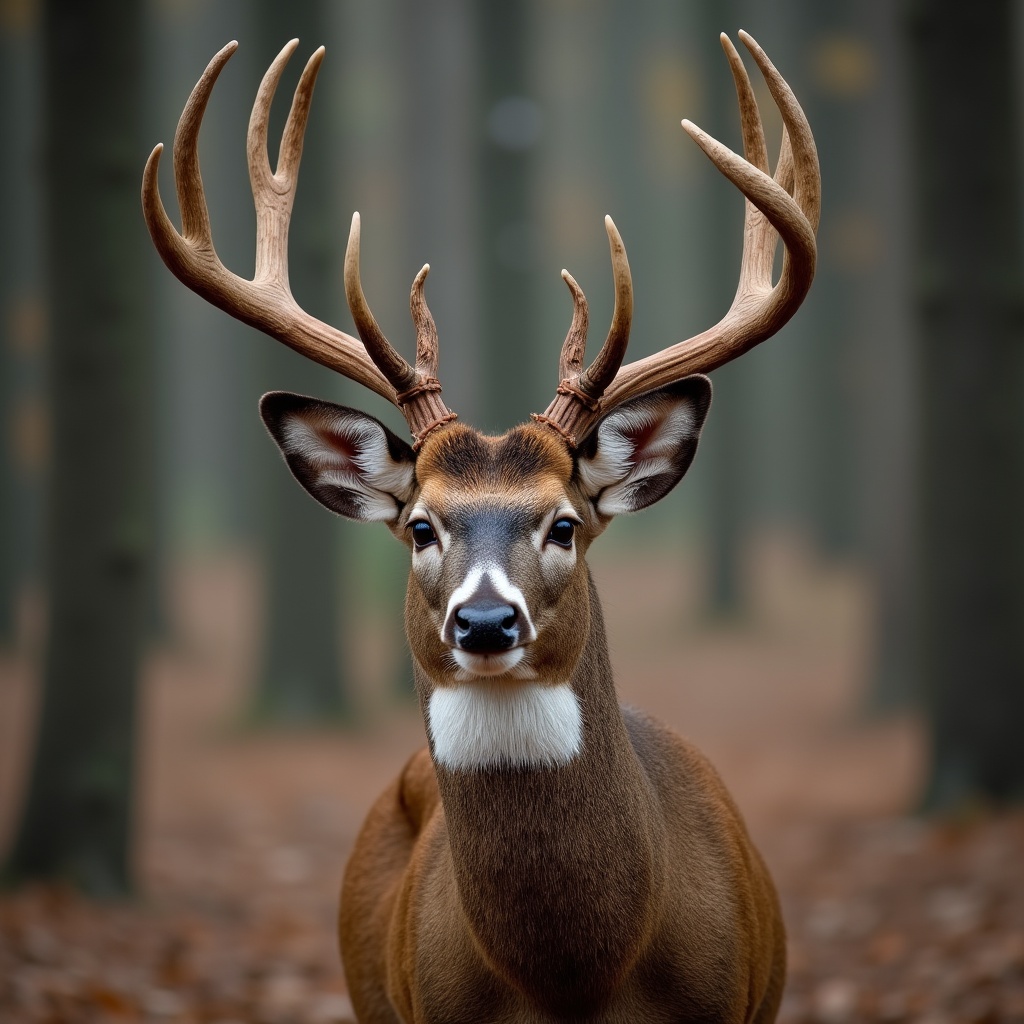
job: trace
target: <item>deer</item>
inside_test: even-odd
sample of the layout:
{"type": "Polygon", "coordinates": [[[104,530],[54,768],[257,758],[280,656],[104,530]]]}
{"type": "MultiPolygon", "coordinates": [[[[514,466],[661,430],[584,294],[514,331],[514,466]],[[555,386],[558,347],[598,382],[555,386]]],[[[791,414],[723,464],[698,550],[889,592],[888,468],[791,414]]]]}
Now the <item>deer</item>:
{"type": "Polygon", "coordinates": [[[785,932],[776,890],[738,810],[712,766],[693,745],[642,711],[619,705],[599,600],[585,554],[615,516],[642,510],[671,492],[692,463],[711,399],[710,372],[776,333],[800,307],[814,276],[821,179],[811,129],[792,91],[755,40],[740,33],[783,119],[781,154],[771,172],[762,121],[745,66],[729,37],[720,36],[735,82],[742,128],[743,157],[684,119],[683,128],[745,199],[743,250],[735,299],[712,328],[624,366],[634,300],[627,254],[613,220],[605,218],[614,278],[614,311],[606,340],[589,366],[584,364],[590,314],[584,292],[564,270],[574,309],[560,357],[558,390],[546,410],[495,438],[462,423],[440,398],[438,334],[423,292],[429,264],[416,275],[409,298],[417,351],[412,365],[391,346],[370,310],[360,282],[360,217],[353,215],[344,264],[344,288],[358,339],[310,316],[293,299],[288,280],[288,229],[312,92],[325,49],[315,51],[299,77],[274,171],[267,155],[269,105],[297,40],[287,43],[261,80],[248,128],[247,155],[257,219],[255,274],[249,281],[226,269],[215,252],[199,166],[197,134],[214,84],[238,44],[229,43],[213,58],[184,106],[173,144],[174,177],[183,228],[178,232],[165,211],[158,188],[159,144],[147,161],[142,188],[145,219],[160,257],[186,286],[231,315],[351,379],[402,410],[412,443],[369,414],[311,397],[272,391],[259,402],[262,420],[299,485],[328,510],[350,520],[384,523],[411,553],[404,622],[427,741],[370,808],[344,872],[339,919],[340,948],[353,1009],[363,1024],[446,1022],[768,1022],[776,1019],[786,976],[785,932]],[[780,239],[785,250],[777,281],[772,262],[780,239]]]}

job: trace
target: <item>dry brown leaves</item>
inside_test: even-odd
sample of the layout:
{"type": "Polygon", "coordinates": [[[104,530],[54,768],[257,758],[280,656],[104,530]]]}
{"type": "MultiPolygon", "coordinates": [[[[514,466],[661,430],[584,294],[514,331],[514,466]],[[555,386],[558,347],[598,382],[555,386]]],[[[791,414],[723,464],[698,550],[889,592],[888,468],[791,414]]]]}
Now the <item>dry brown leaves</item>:
{"type": "Polygon", "coordinates": [[[1024,814],[950,824],[898,819],[846,823],[832,827],[809,824],[795,827],[783,841],[789,852],[773,864],[782,891],[790,942],[789,981],[780,1020],[797,1024],[873,1021],[930,1024],[992,1024],[1024,1021],[1024,814]]]}
{"type": "MultiPolygon", "coordinates": [[[[930,1024],[994,1024],[1024,1021],[1024,814],[949,825],[899,819],[824,824],[795,822],[780,831],[771,862],[781,889],[790,939],[789,981],[780,1020],[789,1024],[842,1024],[859,1021],[930,1024]]],[[[207,894],[187,909],[149,904],[103,906],[60,887],[32,887],[0,899],[0,1021],[27,1024],[122,1021],[317,1024],[347,1020],[350,1013],[333,947],[331,900],[321,907],[301,897],[292,908],[245,900],[245,886],[207,894]]],[[[303,859],[296,848],[270,848],[269,860],[249,884],[257,888],[275,873],[302,889],[303,859]]]]}

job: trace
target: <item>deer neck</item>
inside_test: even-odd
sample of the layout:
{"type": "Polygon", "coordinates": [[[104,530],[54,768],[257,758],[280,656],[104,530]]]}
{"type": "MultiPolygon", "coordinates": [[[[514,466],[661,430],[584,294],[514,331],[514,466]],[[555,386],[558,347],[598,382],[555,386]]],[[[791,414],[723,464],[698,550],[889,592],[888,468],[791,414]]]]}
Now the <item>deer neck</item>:
{"type": "Polygon", "coordinates": [[[634,960],[652,922],[661,882],[661,830],[652,789],[631,745],[616,696],[599,602],[591,579],[588,639],[569,685],[580,711],[580,741],[577,754],[558,766],[451,768],[434,759],[445,814],[451,860],[466,922],[490,962],[514,984],[554,1008],[603,998],[634,960]]]}

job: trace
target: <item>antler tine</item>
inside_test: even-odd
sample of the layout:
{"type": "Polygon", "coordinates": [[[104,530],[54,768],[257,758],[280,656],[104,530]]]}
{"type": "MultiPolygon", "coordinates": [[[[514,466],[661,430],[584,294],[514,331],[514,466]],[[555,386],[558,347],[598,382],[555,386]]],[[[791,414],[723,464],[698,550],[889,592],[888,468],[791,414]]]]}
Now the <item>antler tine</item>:
{"type": "Polygon", "coordinates": [[[572,443],[586,435],[603,413],[632,398],[696,372],[708,372],[738,356],[778,331],[798,309],[813,279],[816,257],[815,231],[820,211],[820,176],[812,132],[791,89],[755,41],[745,31],[739,34],[761,71],[783,118],[784,136],[775,177],[770,176],[760,116],[747,75],[733,46],[724,35],[722,41],[735,81],[743,131],[745,159],[685,119],[682,125],[722,174],[734,183],[747,200],[744,234],[744,249],[736,296],[724,318],[707,331],[619,369],[607,387],[597,408],[590,407],[582,395],[561,388],[541,420],[552,426],[572,443]],[[780,281],[772,283],[773,255],[780,237],[786,249],[780,281]]]}
{"type": "Polygon", "coordinates": [[[576,436],[564,420],[574,406],[584,408],[593,414],[599,408],[601,397],[621,365],[629,341],[633,304],[632,281],[624,245],[611,216],[605,216],[605,225],[609,241],[615,291],[615,302],[612,320],[606,340],[590,367],[582,371],[589,321],[589,310],[583,291],[572,276],[563,269],[562,276],[573,295],[574,305],[573,319],[562,348],[559,366],[560,381],[555,399],[544,415],[533,414],[533,418],[553,428],[575,447],[576,436]]]}
{"type": "Polygon", "coordinates": [[[270,110],[281,77],[298,44],[298,39],[292,38],[281,50],[268,67],[262,78],[251,110],[246,139],[247,159],[253,193],[259,200],[265,190],[274,188],[274,173],[269,164],[268,139],[270,110]]]}
{"type": "Polygon", "coordinates": [[[615,290],[615,301],[611,325],[605,342],[591,366],[579,376],[578,387],[596,401],[600,398],[620,367],[628,345],[633,309],[633,297],[631,277],[626,251],[620,235],[611,217],[605,216],[605,226],[609,242],[615,290]]]}
{"type": "Polygon", "coordinates": [[[303,149],[304,138],[311,105],[314,88],[326,51],[322,44],[309,58],[294,92],[292,102],[282,135],[275,178],[292,184],[297,175],[303,149]]]}
{"type": "Polygon", "coordinates": [[[767,148],[761,115],[748,73],[738,52],[730,39],[725,33],[720,33],[720,43],[728,59],[735,86],[740,114],[744,153],[746,160],[765,173],[770,173],[767,148]]]}
{"type": "MultiPolygon", "coordinates": [[[[168,268],[180,279],[184,281],[194,260],[194,253],[174,226],[165,210],[159,191],[158,179],[160,158],[164,148],[163,143],[158,143],[150,154],[144,169],[142,192],[142,199],[147,226],[155,245],[168,268]]],[[[211,249],[210,257],[214,263],[219,264],[219,260],[211,249]]]]}
{"type": "MultiPolygon", "coordinates": [[[[794,174],[793,197],[814,233],[819,225],[821,201],[820,170],[812,132],[805,114],[791,89],[764,51],[748,33],[740,29],[739,36],[755,60],[780,111],[791,148],[794,174]]],[[[784,160],[781,156],[776,175],[778,181],[784,160]]]]}
{"type": "Polygon", "coordinates": [[[559,367],[559,381],[568,380],[578,375],[582,368],[589,326],[589,308],[584,292],[569,272],[563,268],[561,276],[566,283],[573,298],[574,308],[571,324],[561,351],[559,367]]]}
{"type": "Polygon", "coordinates": [[[221,71],[237,48],[237,41],[232,41],[222,48],[210,62],[189,96],[176,128],[173,150],[173,162],[176,190],[182,221],[182,234],[177,231],[166,212],[159,190],[158,171],[164,144],[156,144],[146,164],[143,178],[142,197],[144,213],[153,240],[165,262],[176,276],[187,283],[186,277],[195,276],[200,260],[210,272],[226,273],[214,249],[208,211],[199,166],[197,147],[198,132],[212,90],[221,71]]]}
{"type": "Polygon", "coordinates": [[[410,312],[416,331],[416,366],[418,371],[429,379],[436,380],[439,360],[439,350],[436,326],[424,296],[424,283],[431,267],[426,263],[415,277],[410,294],[410,312]]]}
{"type": "Polygon", "coordinates": [[[360,273],[360,215],[355,211],[352,218],[344,265],[344,283],[346,295],[352,317],[366,350],[377,366],[400,394],[415,386],[417,382],[417,371],[393,348],[376,321],[367,303],[361,286],[360,273]]]}
{"type": "Polygon", "coordinates": [[[177,125],[172,153],[176,190],[182,221],[182,233],[185,239],[196,239],[207,243],[213,249],[210,222],[200,170],[198,151],[198,135],[208,102],[220,73],[238,47],[237,41],[231,41],[213,57],[191,93],[177,125]]]}
{"type": "Polygon", "coordinates": [[[783,128],[781,147],[774,178],[792,197],[795,183],[795,174],[792,148],[787,130],[783,128]]]}
{"type": "MultiPolygon", "coordinates": [[[[733,78],[740,112],[744,159],[766,175],[771,173],[761,114],[746,68],[736,48],[725,33],[720,33],[720,42],[728,60],[733,78]]],[[[753,287],[771,287],[776,236],[770,222],[749,199],[745,204],[743,248],[737,290],[737,295],[753,287]]]]}
{"type": "Polygon", "coordinates": [[[276,281],[283,289],[288,289],[288,234],[305,132],[315,81],[325,53],[322,46],[309,58],[296,89],[281,141],[276,174],[270,167],[268,149],[268,131],[270,110],[281,77],[298,44],[297,38],[285,45],[264,74],[253,105],[247,133],[246,146],[251,187],[257,214],[257,241],[255,281],[276,281]]]}

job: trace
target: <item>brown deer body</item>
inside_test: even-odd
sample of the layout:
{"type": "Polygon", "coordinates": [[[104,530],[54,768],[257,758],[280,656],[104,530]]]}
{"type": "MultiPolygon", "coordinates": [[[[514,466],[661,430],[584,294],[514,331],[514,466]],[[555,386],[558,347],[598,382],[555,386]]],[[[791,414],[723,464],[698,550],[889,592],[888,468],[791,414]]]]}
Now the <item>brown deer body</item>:
{"type": "Polygon", "coordinates": [[[723,37],[737,85],[744,130],[744,160],[684,121],[684,127],[748,199],[744,251],[737,296],[725,318],[710,331],[621,369],[633,306],[629,270],[619,234],[608,219],[617,304],[608,338],[590,368],[583,367],[588,315],[584,294],[566,272],[575,312],[562,352],[558,393],[545,413],[495,439],[457,423],[439,397],[437,336],[422,293],[426,267],[415,280],[410,304],[418,336],[415,368],[394,351],[372,317],[359,284],[359,219],[354,217],[346,261],[346,294],[363,344],[311,318],[294,303],[287,282],[287,229],[311,93],[322,50],[312,57],[297,88],[276,174],[266,163],[266,113],[293,42],[264,77],[250,124],[248,153],[258,217],[257,269],[251,282],[225,269],[214,252],[199,174],[196,140],[203,110],[233,44],[215,57],[185,107],[175,141],[175,171],[184,232],[173,230],[156,191],[157,148],[148,165],[142,194],[148,223],[164,261],[186,284],[229,312],[362,383],[403,409],[416,442],[410,446],[371,416],[315,399],[282,393],[264,395],[260,413],[296,478],[322,505],[352,519],[384,522],[412,552],[405,622],[429,744],[374,804],[356,844],[344,880],[339,936],[353,1004],[362,1022],[729,1021],[774,1021],[785,980],[785,934],[772,882],[721,782],[701,754],[665,727],[618,704],[598,598],[586,563],[586,550],[616,514],[644,509],[673,489],[693,459],[711,395],[710,382],[693,371],[712,369],[774,333],[799,307],[813,276],[820,185],[812,137],[793,94],[755,43],[743,35],[782,113],[786,131],[775,177],[769,176],[760,119],[740,57],[723,37]],[[779,237],[786,247],[781,279],[772,283],[772,258],[779,237]]]}
{"type": "MultiPolygon", "coordinates": [[[[719,779],[701,755],[662,725],[618,705],[598,598],[582,556],[555,610],[558,620],[572,624],[573,640],[541,662],[543,678],[565,681],[580,706],[579,753],[558,767],[540,763],[479,765],[486,753],[463,738],[479,764],[450,767],[423,750],[371,810],[346,871],[340,926],[344,963],[360,1021],[746,1021],[773,1020],[785,977],[784,933],[771,881],[719,779]]],[[[573,491],[573,466],[558,438],[544,427],[530,425],[491,444],[490,485],[506,494],[491,514],[513,518],[517,495],[535,494],[541,469],[585,517],[586,497],[573,491]],[[509,479],[504,447],[524,448],[523,432],[540,453],[523,479],[509,479]]],[[[459,462],[465,443],[479,467],[479,440],[449,430],[429,438],[419,456],[427,465],[423,487],[437,481],[438,447],[459,462]]],[[[437,634],[413,573],[406,621],[413,651],[428,649],[437,634]]],[[[416,683],[429,728],[436,681],[417,660],[416,683]]],[[[591,538],[576,528],[580,554],[591,538]]],[[[556,738],[547,748],[554,759],[559,749],[556,738]]]]}

